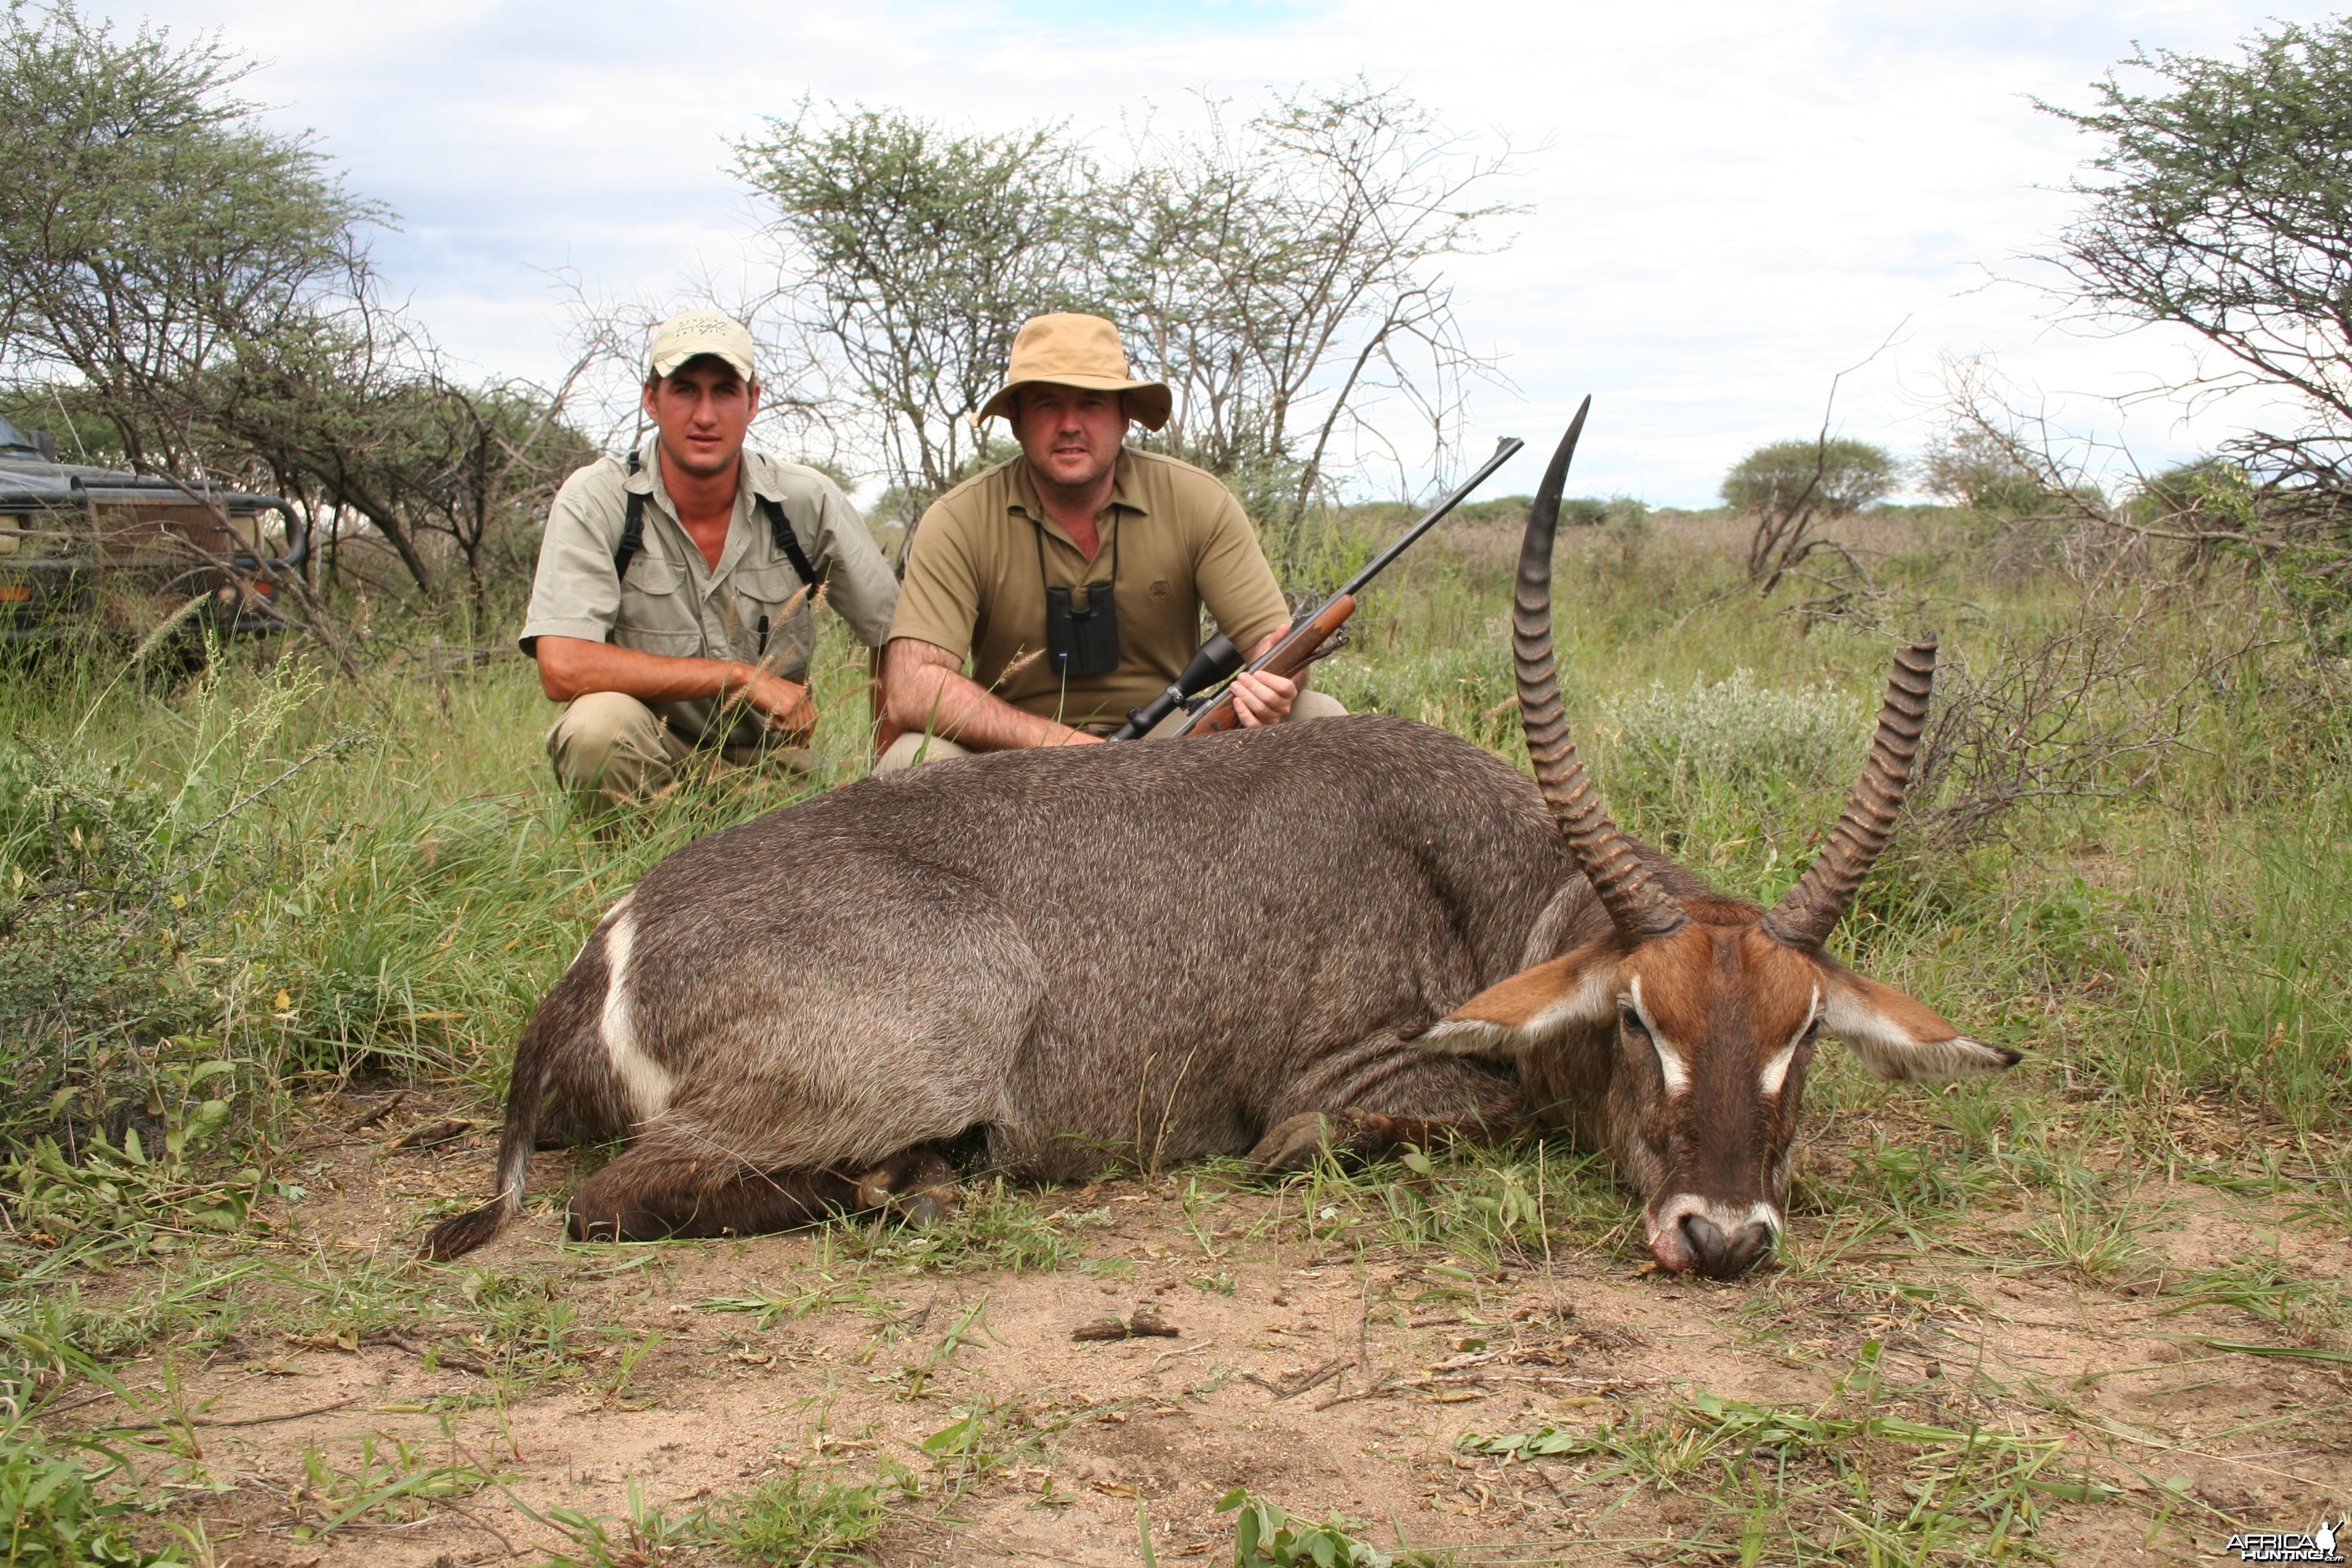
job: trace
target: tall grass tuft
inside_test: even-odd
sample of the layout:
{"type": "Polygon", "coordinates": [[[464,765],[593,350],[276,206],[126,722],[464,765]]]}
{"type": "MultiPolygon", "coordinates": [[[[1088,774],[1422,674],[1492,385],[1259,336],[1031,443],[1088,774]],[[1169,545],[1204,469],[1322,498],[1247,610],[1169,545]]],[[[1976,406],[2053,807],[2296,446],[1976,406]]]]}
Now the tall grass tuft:
{"type": "Polygon", "coordinates": [[[2273,820],[2177,847],[2179,880],[2149,925],[2158,948],[2134,1026],[2106,1054],[2118,1079],[2134,1088],[2153,1087],[2159,1076],[2189,1091],[2214,1089],[2258,1105],[2301,1128],[2341,1125],[2347,1114],[2346,1084],[2352,1081],[2352,791],[2339,784],[2273,820]]]}

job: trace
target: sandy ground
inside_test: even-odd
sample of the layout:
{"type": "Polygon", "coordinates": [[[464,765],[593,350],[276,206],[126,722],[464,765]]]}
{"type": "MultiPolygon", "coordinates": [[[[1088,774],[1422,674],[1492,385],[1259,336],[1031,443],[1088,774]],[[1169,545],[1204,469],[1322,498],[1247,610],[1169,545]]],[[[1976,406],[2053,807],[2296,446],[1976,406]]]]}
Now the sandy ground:
{"type": "MultiPolygon", "coordinates": [[[[2242,1310],[2166,1300],[2161,1278],[2112,1292],[2069,1283],[2060,1272],[1855,1256],[1799,1276],[1769,1268],[1731,1285],[1659,1277],[1618,1253],[1496,1270],[1441,1252],[1246,1237],[1285,1197],[1263,1187],[1227,1189],[1198,1231],[1181,1223],[1185,1173],[1033,1194],[1045,1212],[1087,1213],[1084,1257],[1055,1271],[926,1274],[842,1260],[826,1233],[644,1247],[566,1248],[553,1201],[458,1267],[415,1273],[400,1264],[431,1201],[487,1191],[488,1133],[425,1151],[389,1151],[387,1132],[440,1113],[424,1103],[362,1135],[323,1120],[302,1142],[309,1195],[278,1215],[280,1261],[310,1256],[312,1277],[392,1275],[418,1296],[396,1330],[339,1331],[331,1303],[289,1297],[173,1374],[210,1490],[192,1491],[174,1517],[203,1520],[223,1564],[278,1568],[538,1562],[564,1542],[548,1510],[621,1517],[637,1493],[677,1514],[799,1468],[861,1480],[893,1464],[915,1485],[870,1552],[883,1564],[1139,1563],[1139,1508],[1162,1560],[1229,1560],[1233,1523],[1214,1504],[1237,1486],[1315,1519],[1337,1511],[1382,1548],[1456,1549],[1456,1563],[1738,1561],[1739,1520],[1717,1493],[1610,1475],[1591,1458],[1522,1462],[1463,1454],[1459,1438],[1643,1419],[1697,1392],[1801,1410],[1826,1408],[1874,1340],[1882,1349],[1871,1407],[1922,1422],[2066,1438],[2053,1476],[2093,1476],[2117,1490],[2105,1500],[2050,1500],[2038,1544],[2058,1559],[2209,1560],[2231,1527],[2301,1530],[2352,1496],[2352,1427],[2341,1363],[2213,1349],[2274,1339],[2242,1310]],[[496,1473],[501,1484],[305,1541],[299,1525],[327,1516],[311,1465],[348,1472],[404,1441],[411,1470],[462,1460],[496,1473]],[[473,1367],[495,1352],[469,1333],[482,1281],[530,1281],[557,1318],[572,1312],[570,1372],[506,1391],[473,1367]],[[1141,1313],[1168,1333],[1095,1342],[1075,1331],[1141,1313]],[[983,1431],[981,1467],[938,1451],[960,1421],[983,1431]]],[[[2244,1212],[2186,1189],[2158,1194],[2183,1216],[2155,1239],[2187,1271],[2252,1248],[2340,1279],[2352,1260],[2325,1230],[2256,1227],[2244,1212]]],[[[568,1157],[541,1154],[533,1189],[554,1199],[570,1180],[568,1157]]],[[[123,1369],[132,1386],[163,1386],[158,1366],[123,1369]]]]}

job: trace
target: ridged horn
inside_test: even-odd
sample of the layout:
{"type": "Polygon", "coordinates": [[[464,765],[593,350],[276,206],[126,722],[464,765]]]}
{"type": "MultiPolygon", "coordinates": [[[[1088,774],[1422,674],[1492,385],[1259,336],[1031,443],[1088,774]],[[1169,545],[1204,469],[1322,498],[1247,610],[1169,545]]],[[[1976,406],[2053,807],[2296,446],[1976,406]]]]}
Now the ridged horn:
{"type": "Polygon", "coordinates": [[[1800,948],[1820,947],[1849,908],[1862,882],[1890,839],[1908,786],[1927,714],[1937,645],[1933,633],[1897,650],[1868,760],[1844,811],[1818,856],[1798,882],[1763,919],[1762,931],[1778,941],[1800,948]]]}
{"type": "Polygon", "coordinates": [[[1513,655],[1518,702],[1534,771],[1541,791],[1577,861],[1622,935],[1633,942],[1669,934],[1689,922],[1680,906],[1661,889],[1627,837],[1608,816],[1577,754],[1556,679],[1550,615],[1551,566],[1560,500],[1569,467],[1591,403],[1586,397],[1549,463],[1528,514],[1515,586],[1513,608],[1513,655]]]}

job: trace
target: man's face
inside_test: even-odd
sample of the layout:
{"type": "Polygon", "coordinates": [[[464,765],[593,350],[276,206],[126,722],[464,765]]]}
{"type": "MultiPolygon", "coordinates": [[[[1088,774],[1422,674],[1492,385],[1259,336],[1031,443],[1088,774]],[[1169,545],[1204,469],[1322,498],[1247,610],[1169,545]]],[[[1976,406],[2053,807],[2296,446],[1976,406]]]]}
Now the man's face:
{"type": "Polygon", "coordinates": [[[691,360],[667,376],[648,384],[642,395],[645,411],[658,430],[660,452],[666,463],[698,478],[716,478],[730,471],[740,455],[749,424],[760,406],[758,384],[746,383],[726,361],[708,355],[691,360]]]}
{"type": "Polygon", "coordinates": [[[1055,484],[1078,489],[1092,486],[1111,471],[1129,424],[1119,394],[1037,383],[1019,389],[1015,404],[1014,432],[1034,471],[1055,484]]]}

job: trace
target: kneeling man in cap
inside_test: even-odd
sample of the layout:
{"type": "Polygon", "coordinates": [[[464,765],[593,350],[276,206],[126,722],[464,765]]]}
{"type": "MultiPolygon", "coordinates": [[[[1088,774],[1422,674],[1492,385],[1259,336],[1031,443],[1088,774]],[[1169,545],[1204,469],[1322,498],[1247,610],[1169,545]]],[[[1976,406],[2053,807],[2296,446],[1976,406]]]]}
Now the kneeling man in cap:
{"type": "Polygon", "coordinates": [[[653,432],[624,459],[608,458],[573,473],[553,500],[520,647],[537,660],[545,695],[568,705],[546,741],[559,783],[583,799],[611,806],[659,793],[698,748],[715,748],[732,765],[799,756],[816,723],[805,684],[814,634],[810,609],[816,588],[868,647],[881,645],[896,604],[897,584],[866,526],[839,489],[817,470],[746,448],[747,428],[761,402],[751,337],[744,326],[716,311],[690,311],[662,323],[654,341],[641,398],[653,432]]]}
{"type": "MultiPolygon", "coordinates": [[[[909,549],[881,678],[887,719],[903,732],[885,752],[877,772],[975,751],[1097,742],[1177,679],[1198,646],[1202,605],[1234,644],[1254,659],[1287,630],[1287,606],[1240,503],[1216,478],[1182,461],[1123,445],[1130,419],[1159,430],[1172,408],[1165,384],[1132,379],[1114,325],[1094,315],[1054,314],[1030,319],[1016,336],[1007,382],[977,416],[1007,418],[1022,453],[950,490],[923,514],[909,549]]],[[[1338,702],[1281,677],[1258,672],[1237,678],[1235,709],[1245,727],[1344,713],[1338,702]]]]}

